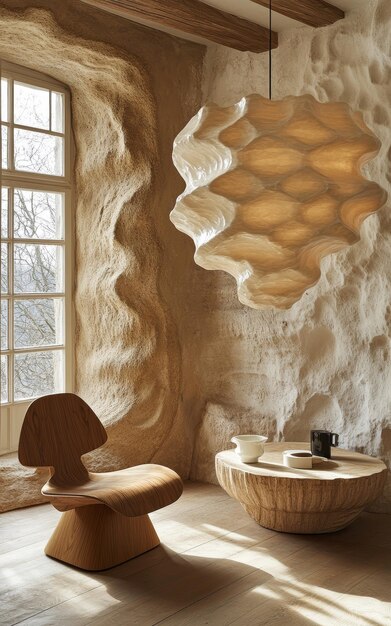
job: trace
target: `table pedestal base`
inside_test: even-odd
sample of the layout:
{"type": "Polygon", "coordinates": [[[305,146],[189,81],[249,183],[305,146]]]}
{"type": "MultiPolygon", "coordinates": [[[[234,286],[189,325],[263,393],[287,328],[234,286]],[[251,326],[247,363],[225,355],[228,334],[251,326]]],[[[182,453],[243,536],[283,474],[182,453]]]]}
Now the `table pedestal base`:
{"type": "Polygon", "coordinates": [[[253,507],[243,504],[242,505],[246,511],[256,522],[262,526],[276,531],[299,534],[318,534],[339,531],[347,526],[362,512],[362,508],[343,511],[330,511],[323,513],[313,513],[270,510],[259,507],[253,507]]]}

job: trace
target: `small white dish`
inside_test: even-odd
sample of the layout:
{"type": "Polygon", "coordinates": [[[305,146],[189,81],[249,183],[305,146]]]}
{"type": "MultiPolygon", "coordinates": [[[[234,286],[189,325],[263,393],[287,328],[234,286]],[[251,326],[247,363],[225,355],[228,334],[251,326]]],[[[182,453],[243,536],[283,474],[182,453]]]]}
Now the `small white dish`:
{"type": "Polygon", "coordinates": [[[285,450],[283,453],[283,464],[287,467],[298,469],[311,469],[315,465],[327,460],[326,458],[312,455],[311,451],[305,450],[293,449],[291,450],[285,450]]]}

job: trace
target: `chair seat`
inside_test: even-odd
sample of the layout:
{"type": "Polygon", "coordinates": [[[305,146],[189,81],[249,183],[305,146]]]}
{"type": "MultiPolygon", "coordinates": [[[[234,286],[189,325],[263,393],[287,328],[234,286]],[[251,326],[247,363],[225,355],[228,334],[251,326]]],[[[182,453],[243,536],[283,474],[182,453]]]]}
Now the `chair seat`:
{"type": "Polygon", "coordinates": [[[42,494],[50,498],[53,504],[58,510],[62,511],[88,505],[104,504],[120,514],[130,517],[142,516],[173,503],[179,498],[183,490],[182,482],[179,476],[171,469],[156,464],[145,464],[126,469],[104,473],[89,473],[89,480],[81,485],[69,487],[60,487],[47,482],[42,489],[42,494]]]}

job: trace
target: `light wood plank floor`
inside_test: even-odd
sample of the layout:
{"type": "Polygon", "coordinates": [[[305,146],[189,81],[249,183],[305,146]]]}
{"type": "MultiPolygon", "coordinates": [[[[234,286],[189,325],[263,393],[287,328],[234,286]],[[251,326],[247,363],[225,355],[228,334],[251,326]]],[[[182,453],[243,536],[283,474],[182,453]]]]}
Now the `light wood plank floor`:
{"type": "Polygon", "coordinates": [[[60,514],[48,504],[5,513],[0,516],[0,624],[58,625],[77,626],[91,624],[95,626],[152,625],[176,626],[227,625],[245,626],[269,624],[276,626],[316,625],[323,626],[391,626],[391,517],[385,515],[363,514],[349,529],[330,535],[306,536],[277,533],[260,527],[231,499],[218,487],[189,482],[182,499],[151,516],[162,542],[161,546],[116,568],[100,573],[81,572],[43,556],[43,548],[60,514]]]}

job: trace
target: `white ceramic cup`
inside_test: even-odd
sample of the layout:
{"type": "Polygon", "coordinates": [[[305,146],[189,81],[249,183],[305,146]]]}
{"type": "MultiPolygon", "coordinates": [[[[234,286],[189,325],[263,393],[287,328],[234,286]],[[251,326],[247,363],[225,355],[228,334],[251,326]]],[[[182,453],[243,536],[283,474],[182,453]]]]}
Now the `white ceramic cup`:
{"type": "Polygon", "coordinates": [[[258,458],[264,454],[264,445],[268,438],[260,435],[238,435],[231,438],[231,442],[237,445],[235,452],[238,454],[242,462],[249,463],[257,462],[258,458]]]}

